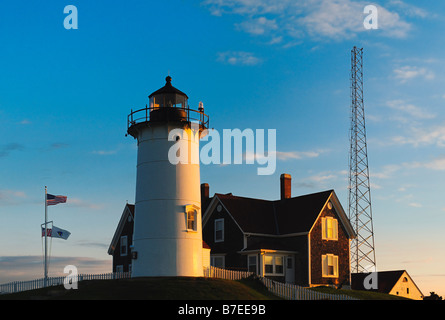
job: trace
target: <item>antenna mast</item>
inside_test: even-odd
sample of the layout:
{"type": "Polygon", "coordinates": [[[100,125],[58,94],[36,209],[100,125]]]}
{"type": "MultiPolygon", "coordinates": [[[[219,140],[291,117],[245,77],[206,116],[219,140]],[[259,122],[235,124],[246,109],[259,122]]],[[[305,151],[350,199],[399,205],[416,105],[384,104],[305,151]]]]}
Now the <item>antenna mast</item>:
{"type": "Polygon", "coordinates": [[[349,192],[348,211],[349,219],[357,237],[351,241],[351,272],[355,273],[370,272],[376,271],[376,267],[373,226],[372,219],[371,201],[366,137],[365,116],[363,98],[363,48],[354,47],[351,51],[351,117],[350,140],[349,177],[349,192]]]}

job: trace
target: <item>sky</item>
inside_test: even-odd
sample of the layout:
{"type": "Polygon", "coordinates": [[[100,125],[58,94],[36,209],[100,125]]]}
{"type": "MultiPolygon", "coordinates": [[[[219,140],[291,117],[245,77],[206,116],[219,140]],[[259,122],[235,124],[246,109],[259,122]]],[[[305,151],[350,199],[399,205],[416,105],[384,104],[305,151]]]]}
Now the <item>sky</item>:
{"type": "Polygon", "coordinates": [[[343,206],[347,210],[350,109],[350,51],[355,46],[364,49],[364,96],[377,270],[407,270],[425,296],[433,291],[445,297],[445,199],[443,195],[445,172],[445,40],[445,3],[434,1],[383,0],[374,2],[345,0],[264,0],[74,1],[47,0],[43,3],[28,0],[0,1],[0,223],[0,283],[43,277],[43,245],[39,229],[44,220],[44,189],[48,186],[48,193],[68,196],[67,203],[48,207],[48,214],[54,225],[72,232],[68,240],[55,239],[51,241],[50,275],[63,275],[64,265],[75,264],[80,273],[111,272],[111,259],[107,251],[125,204],[134,203],[137,147],[134,139],[126,134],[128,113],[148,104],[148,95],[163,86],[167,75],[172,76],[172,85],[189,95],[189,106],[197,108],[202,100],[213,129],[276,129],[276,171],[270,175],[258,175],[256,164],[201,165],[201,182],[209,183],[211,196],[216,192],[274,200],[279,198],[279,175],[285,172],[292,175],[292,196],[334,189],[343,206]],[[363,9],[372,4],[378,9],[378,29],[366,29],[363,22],[368,15],[363,9]],[[68,4],[77,7],[77,29],[65,27],[64,21],[70,13],[63,10],[68,4]]]}

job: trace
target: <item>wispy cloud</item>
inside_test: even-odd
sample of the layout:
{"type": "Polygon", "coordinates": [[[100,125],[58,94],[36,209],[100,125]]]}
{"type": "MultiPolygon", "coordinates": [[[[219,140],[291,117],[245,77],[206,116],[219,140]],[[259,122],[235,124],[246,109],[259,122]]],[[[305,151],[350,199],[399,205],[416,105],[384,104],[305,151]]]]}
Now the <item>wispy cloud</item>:
{"type": "Polygon", "coordinates": [[[27,198],[25,192],[16,190],[0,189],[0,206],[7,205],[23,204],[23,199],[27,198]]]}
{"type": "MultiPolygon", "coordinates": [[[[341,40],[355,37],[358,33],[367,31],[362,24],[366,15],[363,8],[371,3],[365,1],[345,0],[303,0],[299,1],[291,0],[207,0],[202,2],[213,15],[223,16],[229,14],[238,16],[244,21],[235,23],[236,28],[253,35],[263,35],[275,40],[268,43],[281,43],[283,39],[287,39],[286,44],[293,43],[298,39],[309,37],[317,39],[328,39],[341,40]]],[[[385,36],[395,38],[405,38],[412,29],[412,25],[403,18],[401,14],[408,17],[427,18],[427,12],[412,5],[408,5],[401,1],[390,1],[386,7],[375,4],[378,10],[379,34],[385,36]]]]}
{"type": "Polygon", "coordinates": [[[228,51],[224,52],[219,52],[218,54],[217,61],[233,65],[242,65],[251,66],[256,65],[262,62],[262,60],[254,55],[254,54],[250,52],[238,51],[228,51]]]}
{"type": "Polygon", "coordinates": [[[299,180],[294,181],[293,184],[297,187],[313,189],[328,188],[332,188],[332,184],[338,177],[338,175],[332,172],[328,171],[324,172],[321,172],[314,175],[309,176],[299,180]]]}
{"type": "Polygon", "coordinates": [[[436,117],[436,115],[422,108],[407,102],[399,99],[400,100],[392,100],[387,102],[388,107],[393,110],[398,111],[398,114],[391,116],[391,120],[396,120],[405,123],[413,121],[428,119],[432,119],[436,117]]]}
{"type": "Polygon", "coordinates": [[[437,126],[422,128],[411,127],[406,135],[399,135],[387,140],[384,144],[389,145],[410,145],[414,147],[433,145],[440,147],[445,147],[445,125],[437,126]]]}
{"type": "Polygon", "coordinates": [[[87,201],[77,198],[68,198],[67,203],[68,206],[80,207],[85,208],[96,210],[100,210],[104,208],[104,204],[93,202],[87,201]]]}
{"type": "Polygon", "coordinates": [[[117,153],[117,150],[95,150],[91,152],[94,154],[99,155],[112,155],[117,153]]]}
{"type": "Polygon", "coordinates": [[[21,144],[17,143],[11,143],[1,146],[0,147],[0,158],[8,156],[11,152],[21,150],[25,149],[23,148],[25,147],[21,144]]]}
{"type": "MultiPolygon", "coordinates": [[[[43,277],[43,267],[42,256],[0,256],[0,284],[16,281],[21,281],[38,279],[43,277]]],[[[77,267],[79,273],[97,274],[111,272],[111,261],[107,260],[102,260],[86,257],[68,257],[52,256],[50,263],[50,276],[67,276],[63,272],[65,266],[69,265],[73,265],[77,267]]]]}
{"type": "Polygon", "coordinates": [[[401,66],[403,67],[398,67],[393,70],[395,79],[399,80],[401,83],[405,83],[411,80],[421,78],[419,79],[431,80],[435,78],[435,76],[434,72],[424,67],[412,66],[401,66]]]}

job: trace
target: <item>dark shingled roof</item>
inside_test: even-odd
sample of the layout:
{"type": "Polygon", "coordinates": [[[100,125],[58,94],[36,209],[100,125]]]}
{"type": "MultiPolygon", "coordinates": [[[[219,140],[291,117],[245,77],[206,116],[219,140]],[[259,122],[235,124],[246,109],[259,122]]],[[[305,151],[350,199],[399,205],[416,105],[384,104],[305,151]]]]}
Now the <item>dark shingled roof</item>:
{"type": "Polygon", "coordinates": [[[234,196],[231,194],[215,194],[220,200],[230,213],[244,232],[251,233],[257,233],[275,235],[283,235],[292,233],[309,232],[333,190],[326,191],[280,200],[272,201],[234,196]]]}
{"type": "MultiPolygon", "coordinates": [[[[406,270],[396,270],[394,271],[381,271],[377,272],[377,280],[378,284],[377,289],[372,289],[369,291],[373,291],[385,293],[389,293],[405,271],[406,270]]],[[[354,290],[368,290],[364,288],[364,279],[371,273],[351,273],[351,288],[354,290]]]]}

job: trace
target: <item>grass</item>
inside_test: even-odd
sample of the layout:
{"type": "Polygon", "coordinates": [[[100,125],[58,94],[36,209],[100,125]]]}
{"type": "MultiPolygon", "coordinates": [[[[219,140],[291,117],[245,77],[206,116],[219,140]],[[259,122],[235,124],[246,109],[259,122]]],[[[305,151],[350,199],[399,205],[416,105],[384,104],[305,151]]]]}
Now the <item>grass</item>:
{"type": "Polygon", "coordinates": [[[274,300],[279,298],[269,292],[259,281],[252,279],[245,279],[238,281],[208,278],[176,277],[152,277],[146,278],[111,280],[94,280],[79,282],[77,290],[65,290],[63,286],[58,286],[5,295],[0,295],[0,300],[6,299],[23,300],[274,300]]]}
{"type": "Polygon", "coordinates": [[[336,289],[331,287],[323,286],[315,287],[311,288],[311,290],[332,294],[339,294],[346,295],[362,300],[411,300],[411,299],[383,293],[367,291],[354,290],[336,289]]]}
{"type": "MultiPolygon", "coordinates": [[[[283,300],[268,291],[258,279],[251,278],[235,281],[211,278],[177,277],[149,277],[145,278],[111,280],[93,280],[78,282],[78,290],[67,290],[62,286],[57,286],[12,294],[0,295],[0,300],[283,300]]],[[[348,295],[363,300],[410,300],[405,298],[374,292],[350,290],[339,290],[329,287],[320,286],[310,289],[331,294],[337,294],[348,295]]]]}

